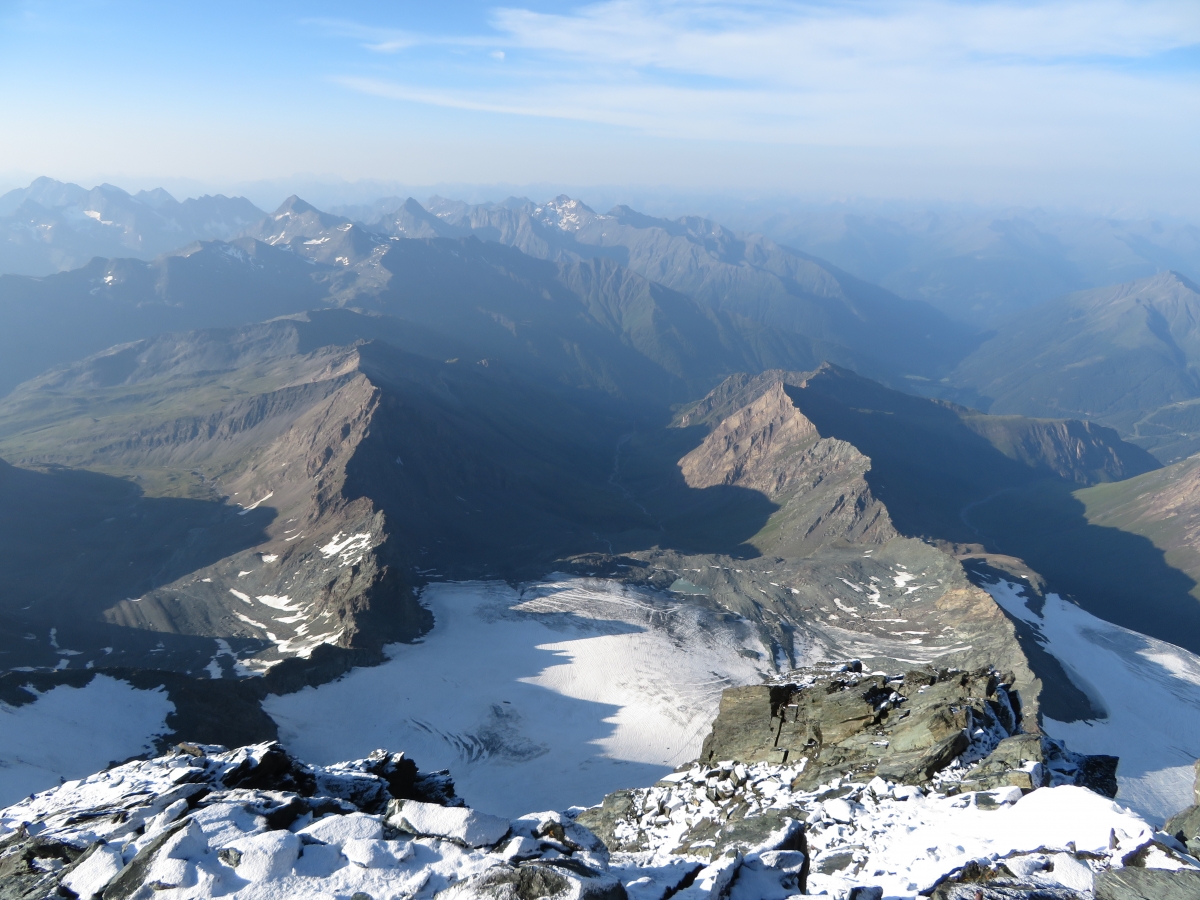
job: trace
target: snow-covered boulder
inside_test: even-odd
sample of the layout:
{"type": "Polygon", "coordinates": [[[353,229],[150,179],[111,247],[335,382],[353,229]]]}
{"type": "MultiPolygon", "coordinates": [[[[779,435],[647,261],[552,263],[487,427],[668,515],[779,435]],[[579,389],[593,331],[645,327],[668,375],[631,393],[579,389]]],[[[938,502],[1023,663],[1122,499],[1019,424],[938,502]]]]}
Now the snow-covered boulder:
{"type": "Polygon", "coordinates": [[[389,810],[388,823],[397,828],[416,835],[429,836],[451,840],[472,848],[495,846],[510,832],[510,820],[462,807],[447,807],[411,800],[397,801],[389,810]]]}

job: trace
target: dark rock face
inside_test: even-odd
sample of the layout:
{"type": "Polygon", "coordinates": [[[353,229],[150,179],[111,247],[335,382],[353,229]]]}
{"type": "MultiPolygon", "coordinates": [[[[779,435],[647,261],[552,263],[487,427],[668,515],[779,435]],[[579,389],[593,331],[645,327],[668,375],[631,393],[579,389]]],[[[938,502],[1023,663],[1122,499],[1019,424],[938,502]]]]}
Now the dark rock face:
{"type": "Polygon", "coordinates": [[[1200,896],[1200,872],[1183,870],[1168,870],[1127,867],[1105,871],[1096,878],[1095,889],[1095,900],[1194,900],[1200,896]]]}

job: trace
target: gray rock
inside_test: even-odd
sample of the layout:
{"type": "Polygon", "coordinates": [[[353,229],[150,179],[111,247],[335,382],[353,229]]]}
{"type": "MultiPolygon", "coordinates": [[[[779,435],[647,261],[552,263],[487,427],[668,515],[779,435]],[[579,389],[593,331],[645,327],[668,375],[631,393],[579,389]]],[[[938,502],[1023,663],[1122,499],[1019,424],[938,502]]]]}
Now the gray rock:
{"type": "MultiPolygon", "coordinates": [[[[861,778],[876,774],[896,782],[923,784],[969,748],[967,734],[982,726],[998,740],[1019,724],[1002,677],[985,668],[972,672],[924,669],[908,673],[901,681],[880,675],[865,676],[851,671],[815,674],[810,685],[760,685],[728,689],[722,696],[719,714],[701,750],[701,764],[731,759],[743,762],[795,763],[802,757],[809,762],[795,787],[808,789],[841,774],[861,778]]],[[[1019,755],[1015,747],[1003,755],[1019,755]]]]}
{"type": "Polygon", "coordinates": [[[1164,825],[1163,831],[1175,837],[1187,846],[1189,852],[1194,856],[1200,852],[1200,805],[1193,805],[1171,817],[1164,825]]]}
{"type": "Polygon", "coordinates": [[[69,871],[70,867],[81,859],[83,851],[69,844],[26,836],[18,832],[0,842],[0,900],[37,900],[53,894],[61,876],[69,871]],[[32,862],[36,859],[58,859],[64,867],[59,873],[50,873],[37,870],[32,862]]]}
{"type": "Polygon", "coordinates": [[[1090,895],[1085,895],[1067,888],[1014,884],[950,884],[940,886],[932,895],[933,900],[1091,900],[1090,895]]]}
{"type": "Polygon", "coordinates": [[[616,825],[636,815],[632,791],[622,790],[607,795],[600,806],[587,809],[577,815],[574,820],[595,834],[610,851],[635,852],[645,848],[637,844],[624,843],[615,836],[616,825]]]}
{"type": "Polygon", "coordinates": [[[139,892],[143,887],[145,878],[158,851],[179,832],[190,825],[191,819],[184,819],[173,824],[143,847],[129,864],[123,868],[104,890],[103,900],[127,900],[139,892]]]}
{"type": "Polygon", "coordinates": [[[982,762],[969,780],[964,781],[962,789],[966,791],[985,791],[1007,786],[1015,786],[1026,792],[1049,784],[1049,773],[1046,767],[1042,736],[1035,734],[1017,734],[1004,739],[996,747],[982,762]],[[1035,763],[1030,768],[1027,763],[1035,763]]]}
{"type": "Polygon", "coordinates": [[[768,810],[759,815],[745,818],[743,810],[734,809],[725,821],[719,824],[709,819],[703,820],[687,832],[674,853],[707,859],[712,861],[733,851],[743,853],[777,851],[797,851],[807,855],[808,850],[804,825],[799,819],[805,814],[797,810],[768,810]]]}
{"type": "Polygon", "coordinates": [[[539,861],[514,866],[504,865],[496,866],[452,886],[434,895],[440,900],[544,900],[626,900],[627,896],[624,887],[617,878],[579,865],[570,865],[568,861],[554,861],[559,864],[539,861]]]}
{"type": "Polygon", "coordinates": [[[1195,900],[1200,897],[1200,872],[1187,870],[1169,870],[1126,867],[1107,870],[1097,876],[1095,884],[1095,900],[1195,900]]]}

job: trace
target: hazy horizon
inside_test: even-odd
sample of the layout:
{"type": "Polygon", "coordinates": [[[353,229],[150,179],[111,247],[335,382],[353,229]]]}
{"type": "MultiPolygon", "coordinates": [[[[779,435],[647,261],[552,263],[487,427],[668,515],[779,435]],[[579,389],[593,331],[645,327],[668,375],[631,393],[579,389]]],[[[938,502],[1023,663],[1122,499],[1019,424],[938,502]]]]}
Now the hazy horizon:
{"type": "Polygon", "coordinates": [[[364,184],[515,189],[622,195],[892,201],[1190,216],[1200,196],[1196,159],[1200,135],[1200,6],[1183,2],[904,3],[618,2],[589,4],[528,3],[509,8],[483,3],[394,7],[376,3],[236,6],[218,3],[197,10],[20,3],[0,5],[0,83],[5,84],[5,137],[0,142],[0,185],[17,186],[40,174],[89,186],[106,180],[131,191],[162,185],[174,193],[242,193],[261,205],[307,184],[339,188],[349,202],[364,202],[364,184]]]}
{"type": "MultiPolygon", "coordinates": [[[[1106,218],[1120,221],[1159,220],[1188,224],[1200,224],[1200,211],[1163,209],[1133,203],[1098,205],[1062,203],[1024,203],[941,198],[928,196],[893,197],[843,193],[668,189],[651,185],[596,185],[555,183],[499,184],[454,183],[412,184],[374,180],[343,181],[300,176],[225,185],[178,177],[123,178],[119,176],[76,180],[55,178],[90,190],[106,183],[131,194],[162,188],[179,201],[211,194],[246,198],[268,213],[276,209],[293,194],[322,210],[342,212],[396,198],[413,198],[424,205],[434,196],[476,204],[497,203],[512,197],[523,197],[538,204],[564,194],[604,214],[616,205],[627,205],[643,213],[668,218],[690,215],[706,216],[735,229],[745,227],[739,216],[762,218],[770,209],[786,215],[818,210],[898,218],[926,211],[971,216],[1044,214],[1056,218],[1106,218]]],[[[27,187],[38,177],[56,178],[50,173],[23,173],[7,177],[0,175],[0,195],[27,187]]]]}

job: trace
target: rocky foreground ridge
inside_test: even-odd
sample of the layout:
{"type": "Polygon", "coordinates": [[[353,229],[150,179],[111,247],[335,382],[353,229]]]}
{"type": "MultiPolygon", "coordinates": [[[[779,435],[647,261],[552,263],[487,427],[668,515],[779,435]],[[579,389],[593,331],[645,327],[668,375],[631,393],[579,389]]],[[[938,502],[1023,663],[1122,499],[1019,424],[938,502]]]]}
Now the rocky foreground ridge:
{"type": "Polygon", "coordinates": [[[366,759],[324,767],[305,765],[271,742],[238,749],[182,744],[165,756],[127,763],[35,795],[0,812],[0,900],[194,898],[440,898],[644,900],[770,900],[819,895],[849,900],[931,896],[939,900],[1193,898],[1200,889],[1200,861],[1189,853],[1192,834],[1170,835],[1114,803],[1116,759],[1073,754],[1059,743],[1022,731],[1019,699],[999,672],[920,669],[901,675],[864,672],[854,663],[797,671],[784,683],[728,690],[699,760],[646,788],[616,792],[595,808],[533,813],[511,820],[471,810],[456,795],[447,773],[423,773],[401,753],[376,752],[366,759]]]}

